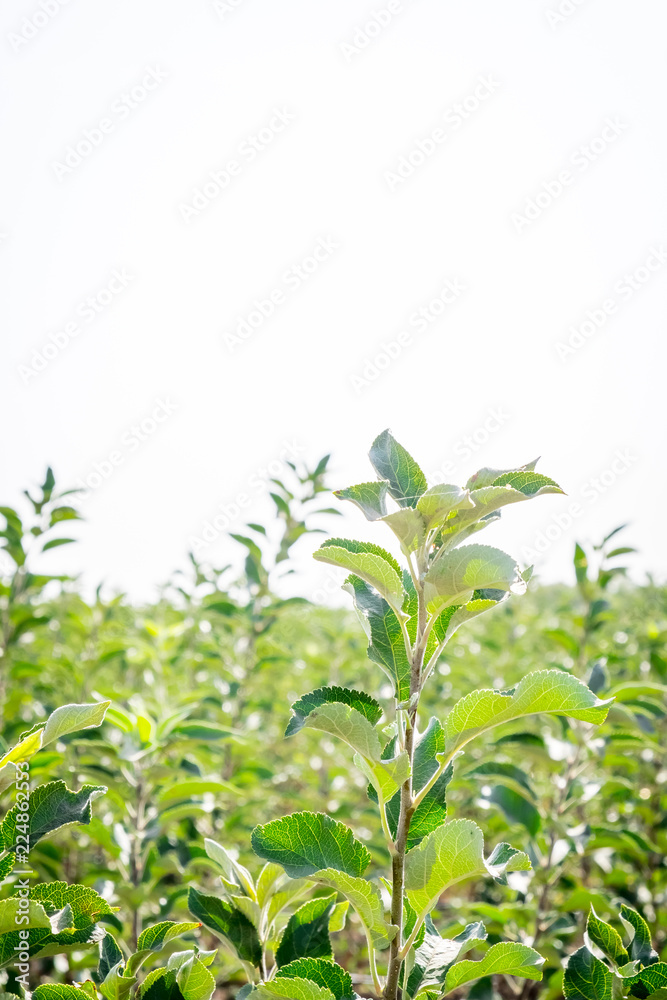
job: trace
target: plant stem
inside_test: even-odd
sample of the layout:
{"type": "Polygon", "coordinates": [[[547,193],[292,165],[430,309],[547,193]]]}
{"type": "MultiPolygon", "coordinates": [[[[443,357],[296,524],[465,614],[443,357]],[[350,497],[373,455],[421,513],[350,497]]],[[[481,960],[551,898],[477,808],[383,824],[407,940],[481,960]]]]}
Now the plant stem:
{"type": "Polygon", "coordinates": [[[405,891],[405,858],[410,824],[415,808],[412,796],[412,772],[414,752],[414,745],[425,644],[423,640],[427,629],[427,615],[421,579],[417,579],[418,619],[417,633],[411,657],[410,693],[409,707],[407,712],[404,748],[409,760],[410,772],[401,789],[400,810],[395,848],[395,852],[392,856],[392,889],[391,922],[397,929],[390,946],[387,980],[383,994],[384,1000],[398,1000],[400,972],[403,963],[402,950],[404,897],[405,891]]]}

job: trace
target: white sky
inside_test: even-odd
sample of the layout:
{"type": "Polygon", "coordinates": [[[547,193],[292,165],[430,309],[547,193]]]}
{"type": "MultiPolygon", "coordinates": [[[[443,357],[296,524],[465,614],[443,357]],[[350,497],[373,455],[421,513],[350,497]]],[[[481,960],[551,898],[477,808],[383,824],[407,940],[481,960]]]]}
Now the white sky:
{"type": "MultiPolygon", "coordinates": [[[[5,0],[1,13],[5,206],[0,221],[6,285],[0,394],[5,407],[0,503],[11,502],[51,464],[63,489],[119,451],[121,461],[88,501],[80,545],[44,556],[43,569],[84,571],[89,587],[103,580],[141,599],[183,561],[190,537],[242,492],[253,496],[234,529],[270,510],[255,478],[292,443],[311,461],[332,450],[333,486],[369,479],[368,445],[388,425],[430,473],[454,463],[445,480],[462,482],[481,465],[512,466],[542,455],[540,467],[570,494],[512,508],[485,539],[519,555],[572,503],[580,503],[572,527],[558,531],[536,563],[543,579],[569,579],[574,538],[594,540],[622,521],[633,522],[624,541],[640,547],[634,573],[665,575],[667,547],[656,497],[664,494],[664,322],[667,279],[667,175],[665,7],[610,0],[378,0],[374,3],[310,0],[142,0],[41,0],[5,0]],[[278,305],[249,338],[229,348],[239,321],[273,293],[278,305]],[[372,381],[352,382],[404,330],[399,356],[372,381]],[[586,318],[589,309],[605,322],[564,358],[557,349],[586,318]],[[130,428],[148,418],[160,399],[175,410],[137,446],[130,428]],[[234,159],[237,165],[224,190],[211,184],[191,212],[195,192],[234,159]],[[61,345],[38,373],[38,355],[57,333],[61,345]],[[291,271],[319,245],[316,273],[291,271]],[[449,303],[436,318],[429,305],[450,282],[449,303]],[[96,316],[80,303],[110,285],[115,295],[102,294],[96,316]],[[474,433],[488,440],[467,457],[460,442],[474,433]],[[541,193],[533,222],[520,222],[528,201],[541,193]],[[433,321],[417,326],[409,320],[423,306],[433,321]],[[492,411],[500,416],[489,435],[482,430],[492,411]],[[266,144],[253,154],[251,137],[260,133],[266,144]],[[74,322],[76,338],[61,334],[74,322]]],[[[326,582],[327,570],[308,559],[314,540],[299,548],[301,575],[291,589],[312,595],[326,582]]],[[[352,507],[335,532],[381,539],[352,507]]],[[[220,540],[202,555],[225,563],[238,547],[220,540]]]]}

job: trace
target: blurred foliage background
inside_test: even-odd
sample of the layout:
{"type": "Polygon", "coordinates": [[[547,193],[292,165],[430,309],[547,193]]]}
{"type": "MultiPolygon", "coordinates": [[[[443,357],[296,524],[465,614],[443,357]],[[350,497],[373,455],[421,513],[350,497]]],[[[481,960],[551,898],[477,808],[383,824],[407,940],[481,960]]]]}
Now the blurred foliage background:
{"type": "MultiPolygon", "coordinates": [[[[215,891],[216,873],[203,848],[204,837],[216,838],[256,875],[262,867],[249,848],[253,826],[297,809],[325,810],[350,825],[367,844],[380,873],[386,873],[387,857],[362,776],[334,742],[311,729],[284,741],[290,704],[302,694],[328,682],[391,695],[380,670],[367,660],[365,635],[353,613],[276,596],[277,581],[290,570],[291,547],[330,513],[325,458],[313,470],[292,466],[290,479],[271,483],[280,539],[256,522],[230,538],[245,551],[244,572],[202,565],[191,555],[189,572],[175,574],[152,605],[136,606],[122,595],[85,600],[73,578],[39,575],[40,552],[71,543],[66,527],[80,516],[67,493],[58,493],[50,469],[36,498],[27,492],[28,515],[1,506],[3,544],[12,568],[0,586],[0,704],[3,749],[62,703],[112,699],[104,726],[68,737],[34,759],[32,776],[108,785],[89,826],[66,828],[35,846],[31,860],[40,877],[90,885],[121,909],[106,921],[133,944],[144,925],[157,919],[187,920],[187,885],[215,891]]],[[[457,761],[448,801],[449,816],[474,818],[484,829],[488,846],[506,839],[529,851],[534,871],[510,876],[510,887],[464,885],[442,904],[441,921],[453,930],[474,919],[485,921],[491,942],[503,938],[534,944],[547,958],[543,983],[525,981],[518,994],[507,981],[493,985],[500,996],[560,997],[563,958],[580,944],[590,904],[606,920],[621,900],[640,910],[652,928],[656,948],[667,959],[667,763],[665,759],[667,667],[667,586],[630,583],[625,574],[631,530],[618,528],[590,550],[574,546],[572,585],[531,586],[528,594],[461,628],[447,648],[425,693],[426,711],[443,719],[453,702],[475,687],[511,688],[527,671],[550,667],[574,673],[603,697],[616,696],[607,723],[599,729],[552,716],[506,725],[457,761]]],[[[85,978],[95,961],[84,951],[41,960],[43,976],[69,982],[85,978]]],[[[350,916],[346,930],[335,935],[337,961],[353,970],[364,952],[364,937],[350,916]]],[[[240,969],[222,947],[213,967],[219,984],[241,982],[240,969]]]]}

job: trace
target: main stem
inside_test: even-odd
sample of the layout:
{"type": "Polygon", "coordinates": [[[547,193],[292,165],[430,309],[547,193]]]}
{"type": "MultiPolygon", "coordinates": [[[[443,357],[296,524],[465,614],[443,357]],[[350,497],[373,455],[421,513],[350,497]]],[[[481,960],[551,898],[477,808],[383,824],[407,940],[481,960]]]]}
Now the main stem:
{"type": "Polygon", "coordinates": [[[401,954],[403,933],[403,918],[405,887],[405,859],[409,829],[415,807],[413,803],[412,773],[415,735],[424,653],[422,641],[426,627],[426,607],[420,578],[416,583],[418,599],[418,623],[416,639],[413,647],[410,680],[410,695],[405,737],[405,749],[410,763],[410,773],[401,788],[400,810],[395,848],[392,858],[392,891],[391,922],[398,928],[390,946],[387,980],[383,994],[384,1000],[399,1000],[399,981],[402,962],[401,954]]]}

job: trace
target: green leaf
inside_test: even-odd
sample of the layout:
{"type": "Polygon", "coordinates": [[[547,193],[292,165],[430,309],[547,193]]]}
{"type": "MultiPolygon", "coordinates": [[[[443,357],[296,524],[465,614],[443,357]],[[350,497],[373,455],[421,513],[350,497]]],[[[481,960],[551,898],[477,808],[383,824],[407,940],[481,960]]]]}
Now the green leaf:
{"type": "Polygon", "coordinates": [[[328,703],[342,703],[350,706],[367,719],[372,726],[376,726],[382,715],[382,709],[376,700],[364,692],[336,686],[329,686],[320,688],[303,696],[291,706],[293,714],[285,732],[285,737],[293,735],[303,728],[309,715],[317,708],[328,703]]]}
{"type": "Polygon", "coordinates": [[[193,953],[188,959],[179,966],[176,972],[176,981],[184,1000],[210,1000],[216,987],[215,979],[200,959],[193,953]]]}
{"type": "Polygon", "coordinates": [[[240,911],[217,897],[201,893],[191,886],[188,895],[188,908],[194,917],[231,944],[241,959],[255,966],[260,966],[262,957],[262,949],[256,929],[249,919],[240,911]]]}
{"type": "Polygon", "coordinates": [[[97,970],[93,973],[93,977],[96,983],[101,983],[109,973],[113,967],[123,962],[123,954],[114,937],[107,930],[103,938],[99,944],[99,958],[97,970]]]}
{"type": "Polygon", "coordinates": [[[599,918],[591,905],[586,927],[586,931],[591,942],[595,945],[616,965],[625,965],[629,960],[629,956],[617,931],[609,924],[599,918]]]}
{"type": "Polygon", "coordinates": [[[388,483],[384,481],[376,481],[361,484],[344,489],[334,491],[334,495],[341,500],[348,500],[356,504],[364,514],[368,520],[373,521],[381,518],[387,513],[386,506],[386,499],[388,487],[388,483]]]}
{"type": "Polygon", "coordinates": [[[355,877],[332,868],[317,872],[311,877],[322,884],[340,891],[349,901],[359,916],[377,948],[386,948],[395,935],[396,929],[393,925],[385,923],[384,908],[378,886],[374,883],[360,877],[355,877]]]}
{"type": "Polygon", "coordinates": [[[478,961],[464,960],[453,965],[446,974],[445,991],[450,992],[464,984],[488,975],[499,974],[510,975],[525,979],[542,980],[541,967],[545,960],[533,949],[517,942],[500,942],[491,946],[482,959],[478,961]]]}
{"type": "MultiPolygon", "coordinates": [[[[105,786],[84,785],[78,792],[71,791],[61,779],[37,787],[30,795],[28,815],[30,844],[34,847],[38,840],[54,830],[71,823],[89,824],[92,818],[91,805],[93,800],[107,791],[105,786]]],[[[0,828],[6,848],[16,846],[17,824],[23,822],[21,818],[26,814],[21,812],[16,804],[7,814],[0,828]]]]}
{"type": "Polygon", "coordinates": [[[343,583],[343,589],[352,594],[355,606],[369,638],[368,657],[380,666],[389,679],[393,682],[397,699],[403,700],[409,697],[410,683],[410,666],[399,619],[388,603],[376,593],[358,576],[352,575],[343,583]]]}
{"type": "Polygon", "coordinates": [[[469,490],[454,485],[444,484],[439,484],[426,491],[420,498],[416,507],[425,519],[427,530],[431,530],[445,523],[453,512],[466,509],[471,509],[475,507],[475,501],[471,498],[469,490]]]}
{"type": "Polygon", "coordinates": [[[304,726],[336,736],[356,751],[355,762],[370,779],[383,801],[392,796],[409,775],[409,760],[406,753],[399,754],[395,759],[382,760],[382,748],[377,731],[367,718],[349,704],[338,702],[325,702],[313,708],[304,721],[304,726]]]}
{"type": "Polygon", "coordinates": [[[414,552],[424,543],[426,536],[426,521],[419,511],[410,507],[406,507],[382,517],[382,521],[388,525],[399,540],[404,551],[408,553],[414,552]]]}
{"type": "MultiPolygon", "coordinates": [[[[38,986],[33,990],[32,995],[33,1000],[84,1000],[89,995],[82,988],[67,984],[57,983],[46,983],[38,986]]],[[[6,997],[14,997],[14,994],[2,994],[6,997]]]]}
{"type": "Polygon", "coordinates": [[[535,806],[521,794],[513,789],[502,785],[497,785],[490,791],[489,800],[500,807],[509,822],[523,825],[532,837],[535,837],[541,828],[541,817],[535,806]]]}
{"type": "Polygon", "coordinates": [[[109,700],[97,703],[89,704],[70,704],[59,707],[49,716],[43,731],[42,742],[43,747],[69,733],[100,726],[111,703],[109,700]]]}
{"type": "Polygon", "coordinates": [[[307,876],[326,868],[332,868],[353,876],[361,876],[370,862],[370,854],[365,846],[355,838],[351,830],[343,824],[321,813],[298,812],[256,827],[252,833],[252,847],[256,854],[265,860],[281,864],[292,878],[307,876]]]}
{"type": "Polygon", "coordinates": [[[163,921],[145,929],[139,937],[135,953],[130,958],[127,965],[127,974],[133,975],[149,955],[154,952],[159,952],[167,943],[183,934],[198,928],[202,924],[190,922],[183,922],[163,921]]]}
{"type": "Polygon", "coordinates": [[[461,606],[452,605],[444,609],[434,623],[433,631],[438,640],[439,644],[446,644],[458,629],[462,625],[474,618],[495,607],[507,598],[507,593],[503,591],[494,592],[498,595],[492,598],[487,597],[481,598],[475,596],[479,594],[489,594],[487,589],[473,592],[473,599],[467,603],[461,606]]]}
{"type": "Polygon", "coordinates": [[[41,728],[25,736],[21,741],[6,753],[0,760],[0,767],[4,767],[6,764],[29,760],[41,747],[42,743],[43,729],[41,728]]]}
{"type": "Polygon", "coordinates": [[[626,980],[625,985],[630,987],[630,994],[643,1000],[657,994],[663,998],[667,989],[667,964],[663,962],[658,962],[642,970],[635,976],[626,980]]]}
{"type": "Polygon", "coordinates": [[[336,963],[316,958],[301,958],[280,969],[277,973],[277,978],[298,978],[307,979],[319,986],[330,990],[337,1000],[352,1000],[355,996],[350,975],[336,963]]]}
{"type": "Polygon", "coordinates": [[[646,922],[638,912],[626,904],[622,904],[620,910],[620,917],[624,925],[632,935],[632,941],[628,950],[630,959],[639,961],[644,965],[650,965],[657,961],[658,955],[652,948],[650,931],[646,922]]]}
{"type": "Polygon", "coordinates": [[[425,932],[422,944],[416,949],[413,967],[409,975],[406,988],[407,997],[412,998],[420,991],[430,986],[441,986],[444,982],[447,971],[459,957],[479,942],[486,940],[487,935],[483,924],[479,922],[468,924],[460,934],[451,939],[443,939],[433,925],[431,918],[427,916],[425,920],[425,932]]]}
{"type": "Polygon", "coordinates": [[[482,468],[472,475],[465,486],[472,491],[476,491],[481,488],[493,485],[500,477],[509,474],[515,474],[519,472],[533,472],[538,460],[537,459],[519,468],[500,470],[487,467],[482,468]]]}
{"type": "Polygon", "coordinates": [[[10,873],[13,870],[15,862],[15,853],[9,853],[0,860],[0,882],[2,882],[10,873]]]}
{"type": "Polygon", "coordinates": [[[525,675],[513,692],[502,693],[489,689],[471,692],[454,705],[445,722],[446,745],[448,755],[464,746],[477,735],[497,725],[526,716],[543,712],[567,716],[599,725],[606,717],[611,698],[602,702],[577,678],[558,670],[545,670],[525,675]]]}
{"type": "Polygon", "coordinates": [[[70,538],[59,538],[57,539],[53,539],[45,543],[42,548],[42,552],[67,544],[73,543],[77,540],[70,538]]]}
{"type": "Polygon", "coordinates": [[[329,539],[313,554],[316,560],[345,568],[356,574],[377,590],[396,611],[400,610],[405,597],[399,565],[388,552],[374,544],[343,539],[329,539]]]}
{"type": "Polygon", "coordinates": [[[570,956],[563,978],[563,993],[566,1000],[612,1000],[612,973],[603,962],[594,957],[586,947],[583,947],[570,956]]]}
{"type": "Polygon", "coordinates": [[[508,486],[528,497],[538,496],[547,493],[563,493],[562,489],[554,480],[533,471],[517,471],[501,474],[493,483],[494,487],[508,486]]]}
{"type": "Polygon", "coordinates": [[[60,954],[99,941],[103,933],[97,922],[103,917],[113,914],[113,908],[91,888],[59,881],[51,883],[37,883],[31,887],[31,898],[29,902],[29,922],[18,923],[20,900],[17,896],[0,902],[0,967],[14,961],[16,947],[19,943],[19,928],[29,931],[28,949],[31,956],[60,954]]]}
{"type": "Polygon", "coordinates": [[[233,886],[237,885],[243,888],[246,894],[252,899],[256,899],[255,887],[249,871],[229,854],[223,846],[209,838],[204,838],[204,846],[208,857],[216,863],[222,870],[227,884],[233,886]]]}
{"type": "Polygon", "coordinates": [[[333,953],[329,935],[329,921],[336,898],[335,893],[327,896],[316,898],[304,904],[290,917],[275,955],[276,963],[279,968],[301,958],[331,958],[333,953]]]}
{"type": "Polygon", "coordinates": [[[435,560],[426,574],[424,582],[424,592],[429,612],[438,613],[448,606],[468,604],[476,590],[488,588],[522,594],[527,588],[515,560],[504,552],[489,546],[472,544],[445,553],[435,560]]]}
{"type": "Polygon", "coordinates": [[[137,992],[137,996],[144,1000],[185,1000],[176,981],[176,972],[163,968],[159,968],[150,972],[146,977],[137,992]]]}
{"type": "Polygon", "coordinates": [[[379,477],[387,481],[390,495],[403,507],[415,507],[419,498],[428,488],[426,477],[410,454],[393,437],[388,428],[376,438],[371,447],[369,454],[370,461],[379,477]]]}
{"type": "Polygon", "coordinates": [[[259,984],[251,993],[252,1000],[273,1000],[277,997],[289,1000],[336,1000],[332,990],[319,986],[310,979],[277,977],[269,982],[259,984]]]}
{"type": "Polygon", "coordinates": [[[405,884],[408,900],[418,914],[425,913],[432,909],[444,891],[452,885],[470,878],[491,875],[495,878],[504,876],[505,872],[531,869],[527,855],[501,844],[486,861],[484,857],[482,830],[471,820],[460,819],[447,822],[431,833],[416,847],[407,853],[405,863],[405,884]]]}

